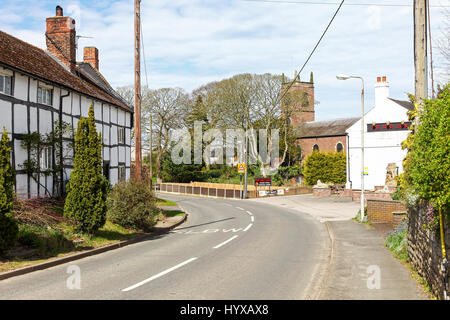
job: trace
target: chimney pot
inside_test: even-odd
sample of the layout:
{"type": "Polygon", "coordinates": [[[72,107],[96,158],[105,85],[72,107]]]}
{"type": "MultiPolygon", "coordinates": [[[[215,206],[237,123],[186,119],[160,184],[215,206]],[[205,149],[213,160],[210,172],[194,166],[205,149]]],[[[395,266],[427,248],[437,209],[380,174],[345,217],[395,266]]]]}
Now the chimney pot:
{"type": "Polygon", "coordinates": [[[383,76],[382,79],[383,82],[386,82],[386,76],[383,76]]]}
{"type": "Polygon", "coordinates": [[[56,8],[56,16],[62,17],[63,15],[63,9],[62,7],[58,5],[56,8]]]}
{"type": "Polygon", "coordinates": [[[377,77],[377,82],[381,82],[381,77],[377,77]]]}

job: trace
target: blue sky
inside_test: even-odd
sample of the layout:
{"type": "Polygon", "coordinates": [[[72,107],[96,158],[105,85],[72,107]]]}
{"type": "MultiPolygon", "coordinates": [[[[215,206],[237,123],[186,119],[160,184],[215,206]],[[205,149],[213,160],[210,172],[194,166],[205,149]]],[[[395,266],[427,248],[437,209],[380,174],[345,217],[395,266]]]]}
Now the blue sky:
{"type": "MultiPolygon", "coordinates": [[[[243,72],[285,74],[291,77],[296,69],[300,69],[336,9],[338,5],[319,5],[253,2],[241,0],[142,0],[142,19],[149,87],[153,88],[170,87],[181,87],[189,91],[201,85],[243,72]]],[[[348,6],[342,8],[316,52],[302,73],[300,78],[307,80],[311,71],[314,72],[317,120],[356,116],[360,114],[360,82],[356,80],[337,81],[335,74],[346,73],[364,77],[366,84],[366,104],[370,109],[374,102],[373,88],[377,76],[386,76],[390,84],[390,96],[397,99],[406,99],[406,92],[413,92],[414,86],[412,7],[348,6]]],[[[66,13],[77,20],[77,35],[93,37],[80,39],[78,59],[82,60],[82,47],[95,45],[100,51],[100,70],[114,87],[133,84],[133,0],[78,0],[39,0],[10,0],[0,2],[0,29],[28,42],[45,49],[45,18],[54,15],[56,5],[61,5],[66,13]]],[[[441,33],[446,9],[433,7],[431,11],[432,35],[435,40],[441,33]]],[[[352,1],[346,0],[348,4],[365,2],[377,4],[413,4],[410,0],[383,1],[379,0],[352,1]]],[[[442,83],[446,80],[440,74],[441,59],[435,47],[433,53],[438,81],[442,83]]],[[[435,0],[430,4],[450,6],[450,0],[435,0]]],[[[147,80],[143,77],[144,86],[147,80]]]]}

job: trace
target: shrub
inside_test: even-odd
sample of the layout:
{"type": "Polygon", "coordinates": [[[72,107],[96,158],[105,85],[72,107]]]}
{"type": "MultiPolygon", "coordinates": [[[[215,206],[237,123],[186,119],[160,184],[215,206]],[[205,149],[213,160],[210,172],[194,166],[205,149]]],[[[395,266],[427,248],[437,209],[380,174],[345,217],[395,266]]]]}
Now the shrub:
{"type": "Polygon", "coordinates": [[[6,130],[4,130],[0,144],[0,254],[14,245],[17,235],[18,229],[17,224],[11,212],[13,208],[14,185],[15,175],[11,165],[10,158],[11,152],[10,141],[6,130]]]}
{"type": "Polygon", "coordinates": [[[66,251],[74,247],[72,241],[66,239],[63,233],[59,231],[45,228],[37,226],[32,226],[23,224],[19,226],[19,230],[18,237],[17,241],[22,245],[27,247],[39,249],[40,254],[44,256],[49,256],[58,254],[58,253],[66,251]]]}
{"type": "Polygon", "coordinates": [[[450,120],[450,83],[442,89],[436,100],[425,100],[423,112],[419,113],[419,118],[420,122],[410,140],[408,147],[409,151],[405,170],[406,174],[405,178],[411,185],[413,190],[422,198],[428,200],[438,207],[445,208],[450,207],[450,195],[449,191],[450,187],[450,120]]]}
{"type": "Polygon", "coordinates": [[[165,182],[171,182],[188,183],[192,181],[203,181],[204,179],[203,173],[201,170],[203,165],[199,164],[186,164],[182,163],[180,164],[176,164],[172,161],[170,153],[165,153],[162,160],[162,170],[161,174],[162,178],[165,182]]]}
{"type": "Polygon", "coordinates": [[[278,168],[278,172],[274,175],[273,180],[274,185],[282,185],[288,183],[291,178],[293,178],[297,177],[301,175],[303,170],[303,167],[295,165],[295,166],[280,167],[278,168]]]}
{"type": "Polygon", "coordinates": [[[408,260],[407,245],[407,230],[406,228],[399,225],[397,230],[394,231],[388,235],[386,239],[385,244],[392,252],[395,257],[399,259],[407,261],[408,260]]]}
{"type": "Polygon", "coordinates": [[[112,222],[127,228],[137,229],[145,231],[149,231],[152,226],[156,223],[156,218],[159,213],[159,211],[155,205],[155,199],[148,186],[142,182],[132,181],[126,182],[120,182],[113,187],[107,198],[107,205],[108,209],[107,214],[108,219],[112,222]]]}
{"type": "Polygon", "coordinates": [[[320,181],[325,183],[340,184],[345,184],[346,180],[346,157],[345,153],[339,152],[332,152],[328,153],[324,152],[315,151],[306,158],[303,173],[305,181],[307,185],[315,185],[319,179],[320,181]]]}
{"type": "Polygon", "coordinates": [[[106,198],[108,190],[108,184],[102,173],[102,160],[101,153],[102,143],[101,135],[97,133],[95,122],[93,106],[91,105],[88,118],[81,118],[78,124],[75,140],[75,146],[74,169],[71,174],[67,189],[68,193],[65,204],[64,211],[64,215],[70,218],[76,224],[76,230],[82,232],[93,233],[103,226],[106,221],[106,198]]]}

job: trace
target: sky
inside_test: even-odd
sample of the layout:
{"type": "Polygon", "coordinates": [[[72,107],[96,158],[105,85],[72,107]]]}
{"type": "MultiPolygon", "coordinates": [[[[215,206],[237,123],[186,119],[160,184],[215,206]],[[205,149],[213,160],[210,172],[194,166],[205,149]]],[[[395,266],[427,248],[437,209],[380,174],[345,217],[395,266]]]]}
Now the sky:
{"type": "MultiPolygon", "coordinates": [[[[142,84],[154,89],[166,87],[182,87],[188,92],[211,81],[218,81],[240,73],[283,73],[292,78],[295,70],[300,70],[337,8],[340,0],[310,0],[310,2],[331,2],[335,4],[307,4],[262,2],[243,0],[142,0],[141,6],[145,59],[142,64],[142,84]]],[[[347,0],[335,19],[313,56],[300,75],[302,80],[309,80],[310,71],[314,72],[316,111],[316,120],[360,116],[360,81],[356,79],[340,81],[335,78],[337,74],[347,74],[364,77],[366,90],[365,103],[368,110],[374,106],[374,86],[377,76],[386,76],[390,86],[390,97],[407,101],[406,94],[414,92],[413,33],[413,0],[347,0]],[[371,4],[403,4],[411,6],[377,6],[371,4]],[[350,4],[368,3],[362,6],[350,4]]],[[[1,0],[0,5],[0,29],[29,43],[45,49],[45,18],[54,16],[56,4],[64,7],[64,14],[76,19],[77,35],[88,37],[79,39],[78,61],[82,61],[82,47],[95,45],[99,50],[101,72],[114,88],[134,83],[134,50],[134,0],[1,0]]],[[[445,13],[450,11],[450,0],[431,0],[431,17],[435,79],[442,84],[446,81],[439,70],[443,63],[434,42],[441,34],[444,27],[445,13]]]]}

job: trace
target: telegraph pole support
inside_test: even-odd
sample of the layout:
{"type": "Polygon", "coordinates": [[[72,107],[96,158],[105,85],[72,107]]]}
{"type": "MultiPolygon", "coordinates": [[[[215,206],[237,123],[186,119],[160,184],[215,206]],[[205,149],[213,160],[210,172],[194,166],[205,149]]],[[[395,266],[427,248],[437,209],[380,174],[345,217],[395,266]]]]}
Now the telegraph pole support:
{"type": "Polygon", "coordinates": [[[140,65],[140,43],[141,39],[140,24],[140,0],[135,0],[135,100],[134,117],[135,139],[135,181],[141,181],[142,177],[142,161],[141,138],[141,88],[140,65]]]}

